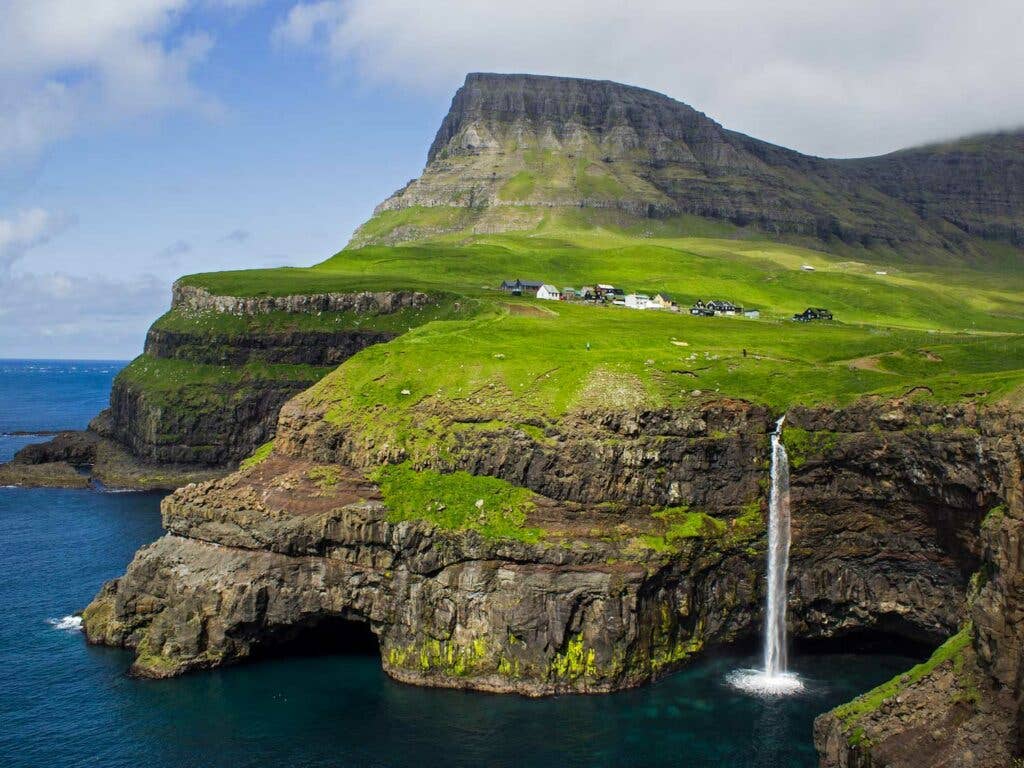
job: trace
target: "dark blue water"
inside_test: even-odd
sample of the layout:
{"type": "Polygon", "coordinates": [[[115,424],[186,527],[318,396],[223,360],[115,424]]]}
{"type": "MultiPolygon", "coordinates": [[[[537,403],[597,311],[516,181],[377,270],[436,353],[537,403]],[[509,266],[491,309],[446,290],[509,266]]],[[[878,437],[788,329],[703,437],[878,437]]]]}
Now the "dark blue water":
{"type": "Polygon", "coordinates": [[[11,432],[49,432],[68,429],[84,429],[91,418],[107,406],[112,379],[126,363],[122,361],[74,361],[8,360],[0,359],[0,461],[8,461],[18,449],[30,443],[44,441],[46,437],[27,435],[10,435],[11,432]]]}
{"type": "MultiPolygon", "coordinates": [[[[815,715],[908,667],[914,660],[899,656],[820,655],[796,657],[795,666],[809,684],[805,694],[771,702],[752,698],[730,688],[723,679],[730,670],[757,663],[754,657],[728,656],[705,660],[652,687],[613,695],[539,700],[408,687],[387,680],[372,656],[317,657],[265,662],[163,682],[137,681],[124,676],[131,657],[121,651],[86,646],[78,632],[58,629],[52,623],[84,607],[103,581],[122,572],[137,547],[161,535],[157,494],[48,490],[0,489],[0,730],[0,764],[7,766],[139,766],[143,768],[220,767],[406,766],[420,768],[464,766],[755,766],[787,768],[816,765],[810,726],[815,715]]],[[[56,392],[48,397],[45,377],[28,388],[6,381],[0,387],[18,402],[0,405],[0,432],[15,412],[26,430],[80,425],[107,400],[94,369],[83,373],[82,387],[63,423],[53,404],[74,391],[65,369],[54,377],[56,392]],[[35,423],[21,392],[47,404],[35,423]]],[[[35,377],[21,368],[2,377],[35,377]]]]}

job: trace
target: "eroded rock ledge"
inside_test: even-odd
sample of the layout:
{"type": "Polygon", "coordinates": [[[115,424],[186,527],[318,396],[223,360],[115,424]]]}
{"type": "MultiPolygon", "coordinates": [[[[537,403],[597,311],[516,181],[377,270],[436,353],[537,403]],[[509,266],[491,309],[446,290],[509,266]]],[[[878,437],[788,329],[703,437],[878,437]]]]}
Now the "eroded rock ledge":
{"type": "MultiPolygon", "coordinates": [[[[681,666],[696,651],[756,634],[761,622],[765,491],[771,413],[735,402],[708,404],[698,411],[618,413],[590,419],[587,430],[571,420],[549,426],[542,440],[516,429],[483,430],[452,459],[457,465],[524,485],[539,494],[528,524],[545,531],[539,541],[490,540],[473,531],[444,531],[426,522],[392,522],[375,486],[360,473],[373,462],[343,436],[285,413],[274,453],[263,463],[219,481],[182,488],[163,503],[166,537],[140,551],[124,576],[107,584],[84,614],[89,640],[136,650],[135,673],[157,677],[244,660],[337,618],[366,622],[379,639],[384,667],[395,678],[413,683],[529,694],[608,691],[644,683],[681,666]],[[653,544],[664,531],[651,508],[685,499],[718,522],[699,534],[653,544]]],[[[967,615],[968,580],[985,557],[977,527],[987,512],[1005,501],[1009,467],[1019,460],[1019,447],[1004,437],[1021,422],[1009,412],[865,402],[846,410],[795,409],[789,414],[794,504],[791,629],[801,637],[833,637],[873,628],[937,644],[956,631],[967,615]]]]}
{"type": "Polygon", "coordinates": [[[172,287],[172,307],[189,312],[213,312],[244,315],[267,314],[273,312],[306,313],[327,312],[352,312],[360,314],[390,314],[404,309],[424,307],[432,300],[428,294],[415,291],[345,292],[247,297],[213,294],[204,288],[178,282],[172,287]]]}
{"type": "Polygon", "coordinates": [[[356,292],[262,297],[222,296],[179,282],[174,285],[172,309],[197,319],[184,330],[161,328],[159,321],[148,331],[144,354],[114,380],[109,407],[93,420],[86,431],[62,433],[58,439],[23,449],[12,463],[0,466],[0,484],[83,487],[93,479],[115,487],[172,489],[186,483],[222,475],[274,436],[279,409],[287,401],[316,382],[321,376],[364,348],[394,339],[399,332],[360,328],[359,318],[422,309],[437,302],[437,297],[415,291],[356,292]],[[211,315],[314,314],[325,312],[345,313],[346,322],[326,329],[280,328],[237,334],[218,329],[216,322],[206,322],[211,315]],[[156,368],[162,361],[173,361],[177,367],[161,372],[158,378],[177,382],[176,388],[166,389],[135,369],[156,368]],[[248,374],[247,367],[277,369],[271,378],[248,374]],[[211,378],[203,366],[215,366],[226,375],[211,378]]]}

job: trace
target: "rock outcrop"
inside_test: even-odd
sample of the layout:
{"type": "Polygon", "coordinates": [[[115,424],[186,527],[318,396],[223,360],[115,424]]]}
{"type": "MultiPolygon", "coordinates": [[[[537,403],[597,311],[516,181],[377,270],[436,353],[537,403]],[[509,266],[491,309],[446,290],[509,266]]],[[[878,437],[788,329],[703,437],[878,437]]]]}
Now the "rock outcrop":
{"type": "Polygon", "coordinates": [[[24,449],[9,466],[0,467],[0,478],[11,484],[83,486],[92,478],[108,485],[142,488],[174,488],[184,483],[224,473],[274,436],[280,406],[361,349],[396,338],[398,331],[373,329],[372,318],[429,309],[438,299],[417,291],[388,291],[245,297],[214,295],[207,290],[180,281],[174,285],[171,313],[178,321],[168,327],[159,319],[147,334],[144,353],[114,379],[109,408],[97,416],[83,434],[64,433],[58,440],[24,449]],[[222,317],[279,319],[242,332],[218,322],[222,317]],[[288,317],[321,319],[317,322],[289,322],[288,317]]]}
{"type": "MultiPolygon", "coordinates": [[[[1020,247],[1024,241],[1024,132],[998,134],[858,160],[829,160],[809,156],[730,131],[692,107],[652,91],[611,82],[528,75],[470,74],[456,95],[430,149],[425,172],[380,205],[377,213],[418,206],[458,208],[467,214],[453,218],[447,229],[475,228],[481,232],[529,228],[537,223],[525,208],[613,209],[641,219],[690,214],[778,235],[807,237],[836,245],[895,246],[927,258],[948,259],[949,253],[981,255],[972,239],[999,239],[1020,247]]],[[[388,233],[383,240],[422,238],[424,230],[406,222],[401,231],[388,233]]],[[[356,242],[368,241],[357,233],[356,242]]]]}
{"type": "MultiPolygon", "coordinates": [[[[452,465],[505,478],[539,493],[527,524],[544,532],[537,541],[491,540],[474,531],[447,531],[425,521],[394,522],[376,487],[363,474],[373,462],[327,426],[284,409],[271,458],[223,480],[181,489],[164,501],[166,537],[140,551],[124,576],[106,585],[84,614],[89,641],[133,648],[139,675],[163,676],[248,659],[334,620],[364,622],[376,633],[387,673],[405,682],[539,695],[570,691],[607,691],[640,684],[678,667],[700,649],[754,635],[761,624],[765,493],[771,413],[742,403],[725,401],[694,410],[606,414],[584,432],[577,423],[551,424],[543,441],[502,428],[455,452],[452,465]],[[651,509],[683,498],[711,522],[673,540],[651,509]]],[[[815,639],[875,630],[939,644],[966,619],[969,578],[984,555],[977,528],[987,509],[1004,501],[1005,431],[1020,420],[1004,412],[873,402],[838,411],[803,409],[791,411],[789,441],[793,470],[793,548],[790,625],[796,635],[815,639]]]]}
{"type": "MultiPolygon", "coordinates": [[[[978,565],[969,588],[964,628],[928,661],[854,701],[816,719],[815,738],[825,768],[917,768],[927,766],[996,767],[1018,765],[1024,755],[1022,738],[1024,647],[1024,472],[1024,444],[1019,417],[984,427],[978,434],[979,450],[973,469],[989,463],[986,506],[991,505],[980,526],[978,565]]],[[[971,484],[965,484],[960,492],[973,493],[971,484]]]]}

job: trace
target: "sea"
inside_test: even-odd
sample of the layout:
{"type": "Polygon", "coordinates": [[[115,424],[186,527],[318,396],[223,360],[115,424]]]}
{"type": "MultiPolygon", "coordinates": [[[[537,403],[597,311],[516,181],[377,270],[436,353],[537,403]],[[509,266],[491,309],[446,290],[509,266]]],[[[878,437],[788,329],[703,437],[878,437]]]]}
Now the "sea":
{"type": "MultiPolygon", "coordinates": [[[[812,738],[813,717],[919,662],[913,655],[856,653],[837,648],[794,653],[791,664],[806,685],[798,694],[770,699],[746,694],[728,684],[728,673],[760,663],[754,647],[710,655],[652,686],[609,695],[573,695],[542,699],[411,687],[387,679],[374,652],[273,659],[161,682],[128,677],[129,653],[86,645],[76,616],[105,581],[122,573],[136,549],[160,537],[159,494],[79,490],[0,488],[0,767],[247,768],[391,767],[395,768],[659,766],[809,768],[817,764],[812,738]]],[[[0,461],[52,430],[82,428],[108,401],[110,384],[123,362],[0,360],[0,461]]]]}

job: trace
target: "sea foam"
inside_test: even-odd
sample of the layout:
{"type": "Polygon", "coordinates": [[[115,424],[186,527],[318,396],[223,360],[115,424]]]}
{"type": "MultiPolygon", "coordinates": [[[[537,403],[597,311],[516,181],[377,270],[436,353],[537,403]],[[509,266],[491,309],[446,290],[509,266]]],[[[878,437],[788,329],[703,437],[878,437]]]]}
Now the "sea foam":
{"type": "Polygon", "coordinates": [[[71,633],[82,631],[82,617],[74,615],[68,615],[58,619],[47,619],[47,623],[55,629],[71,633]]]}

